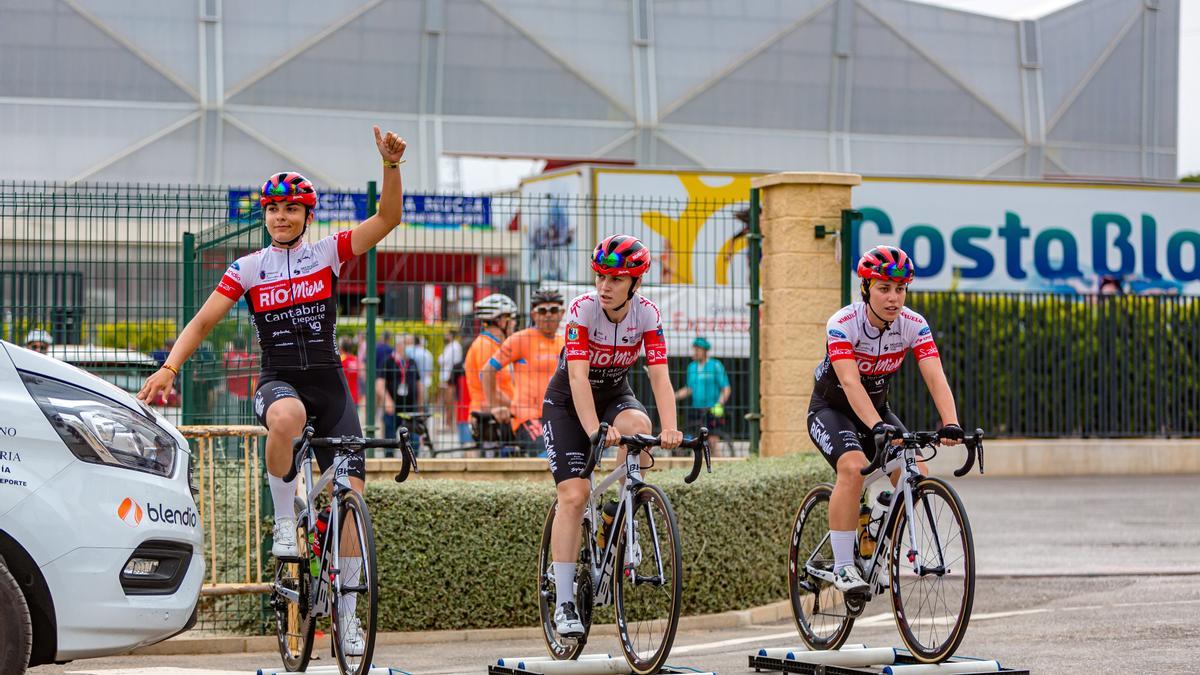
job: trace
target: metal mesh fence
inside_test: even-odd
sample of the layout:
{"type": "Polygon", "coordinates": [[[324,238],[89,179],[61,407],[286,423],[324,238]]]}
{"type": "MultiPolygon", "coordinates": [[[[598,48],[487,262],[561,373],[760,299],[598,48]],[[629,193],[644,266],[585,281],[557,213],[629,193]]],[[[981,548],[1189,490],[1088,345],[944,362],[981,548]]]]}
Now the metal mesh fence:
{"type": "MultiPolygon", "coordinates": [[[[914,293],[909,296],[906,304],[926,317],[931,325],[964,425],[984,428],[993,436],[1085,437],[1193,436],[1200,431],[1200,336],[1195,329],[1200,318],[1200,298],[1172,296],[1086,296],[1039,294],[914,293]]],[[[910,427],[931,428],[939,419],[913,361],[909,358],[894,381],[892,400],[898,415],[910,427]]]]}
{"type": "MultiPolygon", "coordinates": [[[[408,405],[434,414],[429,423],[434,453],[452,453],[471,444],[457,431],[465,412],[445,403],[455,375],[453,353],[442,355],[450,340],[457,340],[464,354],[482,330],[473,317],[473,303],[491,293],[502,293],[514,299],[521,312],[517,330],[534,327],[529,298],[541,286],[558,290],[568,300],[594,287],[589,258],[597,240],[622,231],[639,236],[650,245],[655,257],[641,292],[660,306],[669,346],[672,379],[678,389],[686,385],[695,339],[704,338],[711,346],[708,356],[722,365],[732,391],[723,418],[705,416],[711,396],[700,384],[700,398],[679,401],[681,421],[720,427],[729,442],[723,452],[745,454],[748,449],[745,415],[749,410],[749,298],[745,202],[632,198],[594,198],[577,195],[510,195],[487,197],[453,196],[406,198],[406,222],[379,245],[376,256],[376,294],[379,299],[376,345],[365,336],[368,260],[364,255],[345,262],[337,282],[339,340],[348,340],[359,370],[357,389],[366,399],[368,362],[388,350],[402,351],[421,367],[421,399],[408,405]]],[[[214,360],[196,365],[194,381],[202,392],[188,418],[197,423],[249,423],[253,415],[244,401],[228,393],[252,390],[258,355],[244,302],[240,301],[213,340],[214,360]]],[[[199,306],[216,285],[229,262],[264,245],[261,213],[254,199],[244,199],[232,206],[227,221],[195,237],[195,282],[184,308],[199,306]]],[[[313,225],[307,237],[312,242],[353,225],[366,216],[365,194],[349,193],[321,197],[340,206],[313,225]]],[[[632,370],[631,384],[649,408],[655,405],[641,366],[632,370]]],[[[716,367],[711,363],[692,377],[708,377],[716,367]]],[[[378,422],[366,410],[362,401],[364,422],[378,422]]],[[[479,378],[478,372],[463,372],[466,378],[479,378]]]]}
{"type": "MultiPolygon", "coordinates": [[[[744,202],[544,195],[479,197],[414,195],[406,198],[406,222],[377,247],[375,295],[380,299],[375,342],[367,337],[368,255],[345,261],[337,284],[338,336],[348,340],[362,395],[373,385],[365,376],[386,333],[392,348],[402,348],[418,337],[433,364],[422,375],[429,388],[420,406],[433,412],[431,441],[439,452],[467,446],[456,429],[463,405],[442,406],[443,383],[455,375],[454,363],[437,363],[448,340],[457,339],[465,350],[480,332],[471,310],[475,301],[495,291],[510,295],[522,311],[519,328],[530,326],[529,297],[539,286],[557,288],[568,300],[593,288],[589,259],[596,240],[623,231],[646,240],[655,255],[642,292],[661,307],[674,386],[685,387],[694,339],[704,337],[727,374],[732,395],[719,424],[727,442],[718,454],[746,454],[750,386],[747,233],[744,202]]],[[[245,189],[185,186],[0,182],[0,338],[22,345],[31,337],[52,343],[48,352],[135,393],[164,359],[180,329],[210,295],[231,262],[268,244],[254,192],[245,189]]],[[[261,583],[269,556],[265,556],[268,497],[264,497],[261,452],[258,439],[206,438],[192,433],[193,475],[206,532],[205,555],[209,570],[198,629],[210,631],[262,632],[264,627],[264,596],[240,592],[261,583]]],[[[186,365],[178,387],[160,409],[170,420],[191,425],[255,424],[250,404],[262,359],[244,299],[215,327],[186,365]]],[[[368,211],[365,193],[324,194],[307,239],[312,242],[360,222],[368,211]]],[[[690,428],[719,421],[703,416],[711,401],[680,400],[680,420],[690,428]]],[[[631,371],[633,388],[655,415],[653,396],[640,363],[631,371]]],[[[363,422],[376,422],[363,401],[359,403],[363,422]]]]}

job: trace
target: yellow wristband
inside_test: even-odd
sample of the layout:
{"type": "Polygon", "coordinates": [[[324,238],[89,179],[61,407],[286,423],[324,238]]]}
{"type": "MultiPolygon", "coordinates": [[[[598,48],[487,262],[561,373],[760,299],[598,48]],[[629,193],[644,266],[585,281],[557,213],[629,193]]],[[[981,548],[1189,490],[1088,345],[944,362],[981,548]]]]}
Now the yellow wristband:
{"type": "Polygon", "coordinates": [[[179,369],[169,364],[165,363],[160,367],[168,370],[173,373],[174,376],[177,377],[179,376],[179,369]]]}
{"type": "Polygon", "coordinates": [[[401,159],[402,160],[392,162],[386,161],[388,160],[383,160],[383,164],[384,168],[397,168],[407,160],[401,159]]]}

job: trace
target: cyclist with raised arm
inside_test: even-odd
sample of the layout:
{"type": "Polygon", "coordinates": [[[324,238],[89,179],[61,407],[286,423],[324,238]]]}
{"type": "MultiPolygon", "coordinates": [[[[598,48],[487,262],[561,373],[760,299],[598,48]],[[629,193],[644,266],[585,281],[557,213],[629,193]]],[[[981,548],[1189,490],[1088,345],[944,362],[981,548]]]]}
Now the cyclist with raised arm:
{"type": "Polygon", "coordinates": [[[498,423],[511,425],[516,442],[525,448],[540,448],[542,432],[540,419],[546,388],[557,367],[557,361],[564,344],[559,332],[564,310],[564,298],[559,291],[549,288],[540,288],[532,294],[530,310],[535,326],[517,332],[508,337],[483,368],[482,379],[491,414],[498,423]],[[497,393],[497,374],[511,367],[514,394],[508,406],[500,405],[497,393]]]}
{"type": "Polygon", "coordinates": [[[922,316],[904,307],[907,287],[914,278],[913,262],[901,249],[889,246],[878,246],[866,252],[858,262],[857,273],[861,280],[861,300],[837,311],[827,322],[827,355],[814,371],[816,381],[807,415],[808,434],[837,473],[829,505],[829,529],[834,558],[835,586],[844,593],[857,594],[869,589],[853,559],[860,500],[865,478],[861,473],[877,450],[873,440],[888,431],[905,431],[901,422],[891,411],[887,399],[889,381],[901,365],[907,351],[912,350],[942,422],[938,436],[943,445],[957,445],[965,436],[958,422],[954,398],[947,381],[929,325],[922,316]],[[868,448],[863,448],[863,439],[873,439],[868,448]]]}
{"type": "MultiPolygon", "coordinates": [[[[138,395],[140,401],[155,401],[170,389],[181,367],[220,320],[245,296],[262,352],[262,368],[254,400],[255,414],[267,429],[266,461],[275,517],[272,552],[278,558],[298,558],[294,504],[296,476],[285,482],[293,467],[293,439],[301,436],[308,417],[316,418],[315,436],[363,435],[339,357],[336,340],[337,280],[346,261],[371,249],[401,222],[403,197],[400,167],[407,143],[391,131],[384,134],[374,126],[375,141],[383,162],[383,184],[378,212],[354,228],[309,244],[303,238],[313,218],[317,195],[312,183],[297,172],[280,172],[267,179],[262,188],[260,202],[271,245],[233,261],[213,293],[180,334],[160,370],[148,377],[138,395]]],[[[355,610],[357,593],[343,596],[342,616],[350,617],[342,632],[346,654],[363,655],[364,641],[355,610]]],[[[345,585],[356,586],[361,568],[361,552],[344,549],[337,562],[345,585]]],[[[362,493],[366,469],[361,451],[338,468],[338,475],[348,474],[351,488],[362,493]]],[[[324,449],[316,452],[322,471],[333,463],[334,450],[324,449]]]]}
{"type": "MultiPolygon", "coordinates": [[[[635,397],[626,376],[644,348],[648,374],[659,415],[661,447],[668,450],[680,446],[684,435],[677,428],[675,397],[667,366],[667,349],[658,306],[637,292],[652,260],[650,251],[641,241],[629,235],[617,234],[604,239],[595,248],[591,260],[596,290],[574,298],[567,307],[565,345],[545,394],[542,413],[543,441],[557,488],[557,507],[552,528],[551,547],[556,595],[555,628],[562,638],[582,637],[585,630],[575,605],[574,589],[583,515],[591,491],[584,471],[592,443],[603,421],[609,424],[605,446],[618,445],[621,435],[651,434],[651,421],[645,407],[635,397]]],[[[620,449],[617,462],[624,462],[625,448],[620,449]]]]}

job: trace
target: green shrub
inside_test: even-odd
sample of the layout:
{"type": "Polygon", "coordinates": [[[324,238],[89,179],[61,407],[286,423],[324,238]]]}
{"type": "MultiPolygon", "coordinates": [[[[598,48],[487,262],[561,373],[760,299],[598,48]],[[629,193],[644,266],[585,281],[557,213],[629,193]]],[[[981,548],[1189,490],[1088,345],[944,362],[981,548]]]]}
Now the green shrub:
{"type": "MultiPolygon", "coordinates": [[[[420,630],[528,626],[539,623],[535,592],[536,557],[543,523],[555,490],[549,483],[426,481],[404,484],[370,483],[366,489],[374,524],[381,587],[380,630],[420,630]]],[[[684,568],[684,614],[712,613],[760,605],[786,598],[786,560],[790,527],[801,498],[812,484],[834,477],[820,456],[807,456],[749,461],[743,464],[722,465],[690,486],[682,484],[683,471],[653,472],[652,481],[666,490],[680,522],[684,568]]]]}

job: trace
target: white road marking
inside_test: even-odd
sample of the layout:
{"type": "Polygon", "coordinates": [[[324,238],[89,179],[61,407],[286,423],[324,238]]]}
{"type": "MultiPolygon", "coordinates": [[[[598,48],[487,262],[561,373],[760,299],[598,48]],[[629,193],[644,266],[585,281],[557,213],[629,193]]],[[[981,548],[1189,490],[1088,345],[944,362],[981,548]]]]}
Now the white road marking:
{"type": "Polygon", "coordinates": [[[247,675],[245,670],[235,671],[200,668],[154,667],[148,668],[102,669],[76,670],[66,671],[68,675],[202,675],[247,675]]]}
{"type": "Polygon", "coordinates": [[[796,631],[792,630],[787,632],[730,639],[721,641],[698,644],[671,648],[671,656],[690,653],[715,648],[737,645],[786,639],[794,639],[800,645],[800,638],[796,631]]]}

